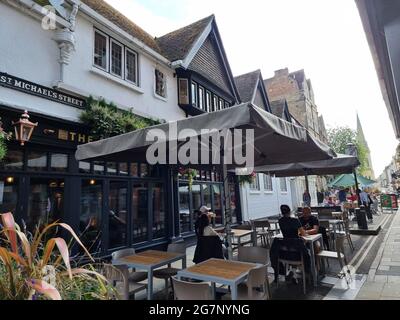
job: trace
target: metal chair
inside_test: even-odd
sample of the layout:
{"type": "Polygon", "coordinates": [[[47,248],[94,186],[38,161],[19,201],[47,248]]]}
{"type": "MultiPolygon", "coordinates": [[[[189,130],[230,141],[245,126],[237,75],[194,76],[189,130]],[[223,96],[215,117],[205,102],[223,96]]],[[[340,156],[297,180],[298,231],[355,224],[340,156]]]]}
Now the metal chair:
{"type": "Polygon", "coordinates": [[[143,290],[147,290],[147,284],[138,283],[129,281],[129,271],[127,267],[123,265],[119,266],[115,266],[108,264],[103,264],[101,273],[105,276],[107,280],[111,283],[116,291],[122,298],[122,300],[129,300],[131,294],[133,294],[133,300],[135,296],[135,292],[136,293],[143,290]]]}
{"type": "MultiPolygon", "coordinates": [[[[239,247],[238,252],[238,261],[253,263],[258,263],[264,265],[268,267],[270,259],[269,258],[269,252],[267,249],[259,247],[239,247]]],[[[269,272],[266,273],[265,284],[266,288],[269,299],[272,297],[269,280],[268,273],[269,272]]]]}
{"type": "Polygon", "coordinates": [[[171,277],[175,300],[212,300],[214,299],[211,287],[206,283],[196,283],[179,280],[175,277],[171,277]]]}
{"type": "MultiPolygon", "coordinates": [[[[303,293],[306,294],[306,281],[305,262],[304,258],[303,253],[300,248],[300,245],[304,245],[301,239],[282,238],[284,239],[275,239],[279,241],[278,257],[277,262],[277,270],[279,270],[280,263],[284,264],[285,274],[287,273],[287,266],[291,265],[295,266],[301,269],[303,278],[303,293]]],[[[279,276],[276,282],[277,288],[279,287],[279,276]]]]}
{"type": "MultiPolygon", "coordinates": [[[[167,301],[168,299],[168,280],[172,277],[176,275],[180,269],[171,267],[171,263],[167,265],[169,266],[161,269],[158,269],[153,271],[153,275],[155,278],[164,279],[165,281],[165,293],[167,301]]],[[[167,251],[169,252],[173,252],[186,254],[186,245],[183,241],[179,243],[172,243],[168,245],[167,251]]]]}
{"type": "MultiPolygon", "coordinates": [[[[117,250],[111,254],[113,262],[114,261],[124,257],[132,255],[135,255],[135,249],[133,248],[127,248],[125,249],[117,250]]],[[[132,270],[129,274],[129,281],[134,282],[138,282],[146,280],[148,276],[148,272],[138,272],[134,270],[136,269],[132,269],[132,270]]]]}
{"type": "MultiPolygon", "coordinates": [[[[324,250],[318,253],[317,255],[318,259],[326,259],[328,262],[328,259],[333,259],[338,260],[341,269],[340,273],[341,277],[343,276],[343,272],[345,272],[344,277],[346,274],[350,274],[350,270],[347,266],[348,264],[344,249],[344,241],[347,237],[345,235],[341,235],[336,238],[335,242],[336,251],[328,251],[324,250]],[[346,270],[343,269],[346,267],[346,270]]],[[[347,281],[347,277],[346,276],[346,281],[347,281]]],[[[329,263],[328,266],[329,268],[329,263]]]]}
{"type": "Polygon", "coordinates": [[[265,220],[252,220],[252,226],[255,233],[256,239],[261,239],[261,245],[265,247],[270,247],[270,243],[271,233],[270,229],[271,227],[269,221],[265,220]]]}

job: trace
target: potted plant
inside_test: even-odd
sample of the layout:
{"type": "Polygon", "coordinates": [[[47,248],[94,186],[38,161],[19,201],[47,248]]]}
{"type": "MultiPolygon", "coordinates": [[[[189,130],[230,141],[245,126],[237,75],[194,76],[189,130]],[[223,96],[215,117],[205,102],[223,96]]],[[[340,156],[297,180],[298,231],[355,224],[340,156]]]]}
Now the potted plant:
{"type": "Polygon", "coordinates": [[[20,227],[15,222],[12,213],[1,214],[0,245],[0,300],[45,300],[50,299],[54,300],[69,299],[111,299],[116,296],[115,292],[104,277],[96,271],[93,265],[87,265],[82,267],[72,268],[70,261],[69,248],[65,240],[60,237],[51,237],[46,241],[49,231],[60,227],[69,232],[74,240],[81,246],[90,259],[94,261],[90,254],[69,225],[57,222],[49,224],[40,230],[38,226],[30,241],[26,233],[21,231],[20,227]]]}

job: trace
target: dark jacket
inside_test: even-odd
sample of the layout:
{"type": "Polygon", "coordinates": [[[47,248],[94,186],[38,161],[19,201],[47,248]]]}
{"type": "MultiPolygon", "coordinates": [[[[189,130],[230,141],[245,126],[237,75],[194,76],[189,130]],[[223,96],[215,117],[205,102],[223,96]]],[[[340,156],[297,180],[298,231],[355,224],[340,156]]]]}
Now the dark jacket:
{"type": "Polygon", "coordinates": [[[199,236],[198,238],[196,247],[194,255],[193,262],[196,264],[211,258],[215,258],[224,259],[222,243],[221,239],[217,236],[199,236]]]}

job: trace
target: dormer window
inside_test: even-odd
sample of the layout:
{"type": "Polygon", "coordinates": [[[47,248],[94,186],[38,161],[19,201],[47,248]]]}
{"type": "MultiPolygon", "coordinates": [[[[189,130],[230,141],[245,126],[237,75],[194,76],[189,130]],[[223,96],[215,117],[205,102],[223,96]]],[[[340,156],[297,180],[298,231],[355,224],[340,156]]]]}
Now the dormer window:
{"type": "Polygon", "coordinates": [[[198,101],[197,90],[197,83],[192,81],[191,86],[191,90],[192,104],[193,106],[197,106],[198,101]]]}
{"type": "Polygon", "coordinates": [[[200,86],[199,87],[199,94],[198,98],[199,102],[198,100],[199,104],[198,107],[203,110],[205,109],[204,104],[204,88],[200,86]]]}
{"type": "Polygon", "coordinates": [[[206,110],[207,112],[211,112],[211,93],[208,91],[206,91],[206,110]]]}
{"type": "Polygon", "coordinates": [[[179,103],[182,104],[189,104],[189,100],[188,85],[188,80],[186,79],[180,78],[178,82],[179,98],[179,103]]]}
{"type": "Polygon", "coordinates": [[[155,92],[157,95],[165,98],[166,96],[166,81],[164,73],[157,69],[155,69],[155,92]]]}

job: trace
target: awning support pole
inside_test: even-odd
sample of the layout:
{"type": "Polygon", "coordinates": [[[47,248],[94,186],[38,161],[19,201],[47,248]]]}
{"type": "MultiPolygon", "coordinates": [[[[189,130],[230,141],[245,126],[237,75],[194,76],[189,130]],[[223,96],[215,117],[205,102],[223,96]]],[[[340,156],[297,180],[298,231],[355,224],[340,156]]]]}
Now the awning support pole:
{"type": "Polygon", "coordinates": [[[225,225],[225,231],[227,239],[228,249],[227,247],[228,253],[228,259],[231,260],[233,259],[232,241],[231,222],[231,218],[230,197],[228,197],[229,193],[229,187],[228,178],[227,167],[224,162],[224,150],[222,149],[220,153],[220,163],[222,167],[223,189],[223,200],[225,216],[224,215],[225,225]]]}
{"type": "Polygon", "coordinates": [[[353,168],[353,173],[355,182],[356,190],[358,205],[359,206],[361,205],[361,201],[359,191],[358,178],[357,180],[356,170],[357,169],[353,168]]]}

